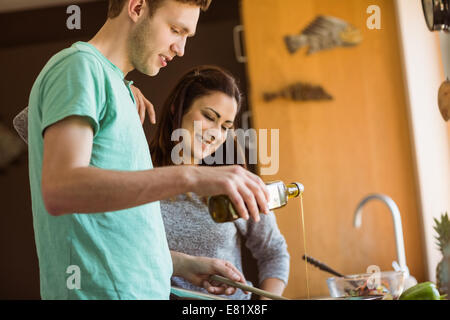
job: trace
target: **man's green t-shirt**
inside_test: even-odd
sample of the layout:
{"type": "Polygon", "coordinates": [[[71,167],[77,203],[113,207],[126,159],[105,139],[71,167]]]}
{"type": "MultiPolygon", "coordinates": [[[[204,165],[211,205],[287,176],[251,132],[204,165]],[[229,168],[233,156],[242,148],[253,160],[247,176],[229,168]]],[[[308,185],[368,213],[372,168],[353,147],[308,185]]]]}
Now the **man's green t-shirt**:
{"type": "Polygon", "coordinates": [[[35,238],[39,262],[42,299],[168,299],[170,292],[170,278],[172,274],[172,263],[160,210],[159,201],[124,210],[89,214],[75,213],[56,217],[49,214],[44,206],[41,187],[44,129],[69,116],[76,115],[84,117],[92,126],[94,134],[90,166],[109,170],[128,171],[148,170],[153,168],[147,141],[137,111],[133,95],[122,71],[102,55],[94,46],[84,42],[78,42],[59,52],[51,58],[39,75],[33,86],[29,101],[28,137],[29,141],[29,170],[35,238]]]}

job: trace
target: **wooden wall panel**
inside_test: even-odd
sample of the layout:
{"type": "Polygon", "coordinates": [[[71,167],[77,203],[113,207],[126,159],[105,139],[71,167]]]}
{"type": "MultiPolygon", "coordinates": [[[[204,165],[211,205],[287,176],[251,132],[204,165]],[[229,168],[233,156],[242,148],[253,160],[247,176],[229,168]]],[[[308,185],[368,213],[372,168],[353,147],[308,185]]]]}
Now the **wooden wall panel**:
{"type": "MultiPolygon", "coordinates": [[[[402,216],[407,262],[411,272],[420,282],[425,276],[421,237],[419,206],[417,202],[413,164],[401,67],[401,62],[394,8],[392,0],[282,0],[242,0],[242,10],[248,66],[250,103],[255,129],[280,129],[280,168],[275,176],[262,176],[265,181],[280,179],[286,182],[299,181],[305,185],[304,201],[307,247],[307,253],[345,274],[365,272],[368,265],[376,264],[383,270],[392,270],[391,262],[397,260],[392,219],[386,207],[382,203],[372,202],[365,207],[362,228],[358,230],[352,227],[353,214],[358,202],[367,194],[377,192],[390,196],[398,205],[402,216]],[[319,14],[332,15],[350,22],[362,31],[364,38],[362,44],[354,48],[339,48],[306,56],[305,48],[292,55],[288,53],[283,40],[284,35],[298,33],[319,14]],[[335,97],[334,101],[301,103],[282,100],[265,103],[262,98],[263,92],[276,90],[298,81],[303,81],[321,85],[335,97]],[[370,30],[366,28],[367,7],[374,4],[381,8],[382,30],[370,30]]],[[[292,298],[306,298],[305,267],[301,257],[304,251],[299,201],[292,201],[288,206],[278,211],[277,216],[280,228],[287,240],[291,257],[291,273],[285,296],[292,298]]],[[[310,266],[309,273],[311,296],[329,295],[325,280],[330,276],[310,266]]]]}

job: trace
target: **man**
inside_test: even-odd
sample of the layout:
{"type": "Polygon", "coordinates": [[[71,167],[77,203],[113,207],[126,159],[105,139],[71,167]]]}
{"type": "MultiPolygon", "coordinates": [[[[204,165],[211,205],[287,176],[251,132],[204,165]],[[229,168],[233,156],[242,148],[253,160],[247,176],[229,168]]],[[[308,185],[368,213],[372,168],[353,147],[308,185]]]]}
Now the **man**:
{"type": "Polygon", "coordinates": [[[210,0],[111,0],[107,21],[91,41],[77,43],[53,56],[41,72],[33,86],[29,101],[28,139],[29,147],[29,169],[35,237],[39,260],[42,299],[165,299],[169,297],[171,275],[180,276],[217,294],[232,294],[235,289],[215,285],[207,280],[211,274],[219,274],[244,283],[244,278],[234,266],[222,260],[191,256],[169,251],[160,212],[159,201],[189,191],[202,195],[228,194],[242,217],[259,219],[259,208],[267,214],[268,191],[260,178],[238,167],[210,168],[179,166],[153,169],[146,139],[135,105],[129,82],[123,79],[133,68],[153,77],[176,56],[183,56],[186,39],[194,35],[200,11],[208,8],[210,0]]]}

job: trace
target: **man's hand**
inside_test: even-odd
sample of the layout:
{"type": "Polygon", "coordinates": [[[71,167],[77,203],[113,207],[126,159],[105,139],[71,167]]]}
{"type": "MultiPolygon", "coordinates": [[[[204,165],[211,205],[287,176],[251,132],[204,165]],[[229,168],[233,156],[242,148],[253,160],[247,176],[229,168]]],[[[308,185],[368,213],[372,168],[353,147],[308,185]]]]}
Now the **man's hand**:
{"type": "Polygon", "coordinates": [[[171,251],[173,266],[173,275],[181,277],[185,279],[196,286],[205,288],[210,293],[219,295],[222,294],[231,295],[236,292],[236,288],[220,283],[216,283],[210,282],[209,277],[212,275],[220,275],[234,281],[246,284],[245,278],[237,268],[229,262],[224,260],[205,257],[199,257],[187,255],[179,252],[171,251]]]}
{"type": "Polygon", "coordinates": [[[156,123],[156,117],[154,107],[152,103],[147,99],[145,97],[139,89],[133,85],[130,86],[130,87],[132,91],[135,98],[137,110],[142,124],[144,123],[145,117],[145,111],[147,110],[151,123],[154,124],[156,123]]]}
{"type": "Polygon", "coordinates": [[[246,220],[249,219],[249,215],[256,221],[260,220],[259,213],[269,214],[268,206],[269,194],[267,187],[263,181],[256,175],[238,165],[233,166],[221,166],[217,167],[197,166],[190,167],[189,177],[190,183],[189,188],[199,195],[204,196],[218,195],[223,194],[228,196],[233,203],[240,217],[246,220]]]}

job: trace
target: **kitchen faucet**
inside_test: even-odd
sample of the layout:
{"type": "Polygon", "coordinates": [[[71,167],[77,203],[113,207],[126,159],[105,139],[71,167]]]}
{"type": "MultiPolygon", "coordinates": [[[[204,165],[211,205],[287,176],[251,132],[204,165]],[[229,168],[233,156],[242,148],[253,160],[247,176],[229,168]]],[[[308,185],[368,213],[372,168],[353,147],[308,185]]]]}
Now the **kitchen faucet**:
{"type": "Polygon", "coordinates": [[[395,202],[389,197],[385,195],[381,194],[370,194],[361,200],[355,211],[353,224],[355,228],[360,228],[362,221],[362,209],[364,205],[368,202],[372,200],[379,200],[387,205],[391,213],[393,219],[395,236],[398,265],[396,261],[393,262],[394,269],[397,269],[399,264],[400,270],[406,272],[406,278],[410,277],[409,276],[409,270],[406,264],[405,252],[403,235],[401,219],[400,212],[395,202]]]}

